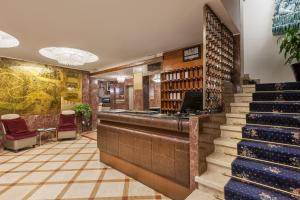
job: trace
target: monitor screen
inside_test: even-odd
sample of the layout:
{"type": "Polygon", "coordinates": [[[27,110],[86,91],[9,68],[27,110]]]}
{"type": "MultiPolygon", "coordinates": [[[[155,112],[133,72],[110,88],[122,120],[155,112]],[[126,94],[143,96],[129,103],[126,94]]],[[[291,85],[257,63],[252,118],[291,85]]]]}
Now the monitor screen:
{"type": "Polygon", "coordinates": [[[203,111],[203,93],[200,91],[186,91],[184,94],[183,101],[181,106],[180,113],[197,113],[201,111],[203,111]]]}

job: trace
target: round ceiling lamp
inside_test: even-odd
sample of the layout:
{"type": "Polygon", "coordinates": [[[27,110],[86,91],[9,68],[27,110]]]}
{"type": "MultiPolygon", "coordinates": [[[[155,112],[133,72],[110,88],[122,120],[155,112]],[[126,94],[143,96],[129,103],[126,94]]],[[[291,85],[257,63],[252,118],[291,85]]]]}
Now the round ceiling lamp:
{"type": "Polygon", "coordinates": [[[120,83],[124,83],[125,81],[125,77],[123,76],[118,76],[117,78],[117,82],[120,83]]]}
{"type": "Polygon", "coordinates": [[[19,43],[18,39],[17,39],[11,35],[5,32],[1,31],[0,32],[0,48],[7,48],[16,47],[20,44],[19,43]]]}
{"type": "Polygon", "coordinates": [[[95,62],[100,59],[94,54],[90,52],[78,49],[73,48],[59,47],[46,47],[48,48],[43,48],[39,50],[39,53],[44,56],[51,59],[56,60],[59,64],[74,66],[85,65],[83,64],[95,62]]]}

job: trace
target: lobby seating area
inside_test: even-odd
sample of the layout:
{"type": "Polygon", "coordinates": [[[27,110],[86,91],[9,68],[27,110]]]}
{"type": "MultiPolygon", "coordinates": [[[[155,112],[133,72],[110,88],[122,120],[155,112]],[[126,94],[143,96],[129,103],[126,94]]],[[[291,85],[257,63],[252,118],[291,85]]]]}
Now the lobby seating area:
{"type": "Polygon", "coordinates": [[[1,0],[0,13],[0,200],[300,200],[300,0],[140,0],[39,0],[1,0]]]}

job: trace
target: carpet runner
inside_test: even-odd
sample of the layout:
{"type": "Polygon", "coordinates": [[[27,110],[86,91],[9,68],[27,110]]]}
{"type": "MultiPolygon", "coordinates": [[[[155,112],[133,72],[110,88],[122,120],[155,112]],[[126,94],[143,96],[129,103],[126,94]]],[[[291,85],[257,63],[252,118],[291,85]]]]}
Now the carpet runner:
{"type": "Polygon", "coordinates": [[[300,83],[294,83],[283,83],[261,84],[256,84],[256,91],[253,95],[253,101],[250,105],[250,112],[246,116],[247,125],[242,128],[242,134],[243,140],[237,144],[237,151],[239,156],[232,164],[232,177],[225,187],[225,200],[300,200],[300,83]]]}

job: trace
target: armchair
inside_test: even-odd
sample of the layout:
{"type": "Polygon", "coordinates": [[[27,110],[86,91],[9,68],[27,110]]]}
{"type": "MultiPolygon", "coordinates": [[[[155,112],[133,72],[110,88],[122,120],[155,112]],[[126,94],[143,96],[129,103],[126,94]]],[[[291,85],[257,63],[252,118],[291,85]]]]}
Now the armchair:
{"type": "Polygon", "coordinates": [[[36,145],[37,137],[37,132],[35,131],[30,131],[27,126],[26,121],[19,116],[21,115],[15,114],[6,114],[1,116],[1,125],[3,132],[3,144],[5,148],[17,151],[20,149],[27,147],[33,147],[36,145]]]}
{"type": "Polygon", "coordinates": [[[62,111],[61,115],[60,113],[59,124],[57,128],[57,139],[64,139],[71,138],[76,139],[77,137],[77,129],[76,122],[75,111],[71,110],[65,110],[67,111],[62,111]]]}

